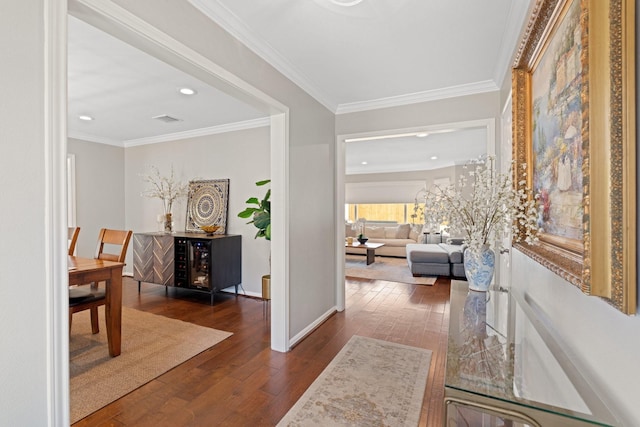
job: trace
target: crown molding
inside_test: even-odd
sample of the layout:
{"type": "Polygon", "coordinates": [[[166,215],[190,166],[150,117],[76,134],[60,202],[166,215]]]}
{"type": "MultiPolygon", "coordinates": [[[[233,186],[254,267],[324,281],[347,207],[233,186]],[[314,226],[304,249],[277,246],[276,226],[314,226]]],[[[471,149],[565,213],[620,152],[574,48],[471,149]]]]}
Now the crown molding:
{"type": "Polygon", "coordinates": [[[215,1],[197,0],[189,0],[190,3],[253,52],[298,86],[304,91],[329,110],[335,113],[337,106],[337,102],[330,100],[307,78],[299,71],[295,65],[288,60],[269,44],[256,35],[251,29],[234,14],[224,6],[215,1]]]}
{"type": "Polygon", "coordinates": [[[270,117],[262,118],[232,123],[197,129],[155,136],[121,141],[79,132],[69,131],[68,137],[74,139],[126,148],[143,145],[174,141],[179,140],[210,135],[270,126],[270,117]]]}
{"type": "Polygon", "coordinates": [[[340,104],[335,114],[343,114],[370,110],[384,108],[394,107],[443,99],[495,91],[500,89],[493,80],[488,80],[479,82],[420,92],[368,101],[340,104]]]}
{"type": "Polygon", "coordinates": [[[256,119],[197,129],[186,131],[167,134],[151,137],[141,138],[123,141],[124,148],[179,140],[210,135],[230,132],[270,126],[270,117],[256,119]]]}
{"type": "Polygon", "coordinates": [[[68,137],[71,138],[91,142],[98,143],[115,146],[119,147],[124,148],[123,142],[118,140],[97,136],[96,135],[68,130],[68,137]]]}

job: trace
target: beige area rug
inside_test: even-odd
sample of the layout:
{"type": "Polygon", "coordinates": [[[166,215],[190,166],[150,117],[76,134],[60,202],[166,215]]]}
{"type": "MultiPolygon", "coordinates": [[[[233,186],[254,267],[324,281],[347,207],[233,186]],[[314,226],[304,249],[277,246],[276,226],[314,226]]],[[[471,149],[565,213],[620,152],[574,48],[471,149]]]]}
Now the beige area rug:
{"type": "Polygon", "coordinates": [[[99,309],[100,322],[100,334],[91,335],[89,310],[73,314],[72,330],[70,337],[70,399],[71,423],[75,422],[112,402],[232,335],[231,333],[200,326],[177,320],[132,309],[123,308],[122,317],[122,340],[121,355],[115,358],[109,357],[104,320],[104,306],[99,309]]]}
{"type": "Polygon", "coordinates": [[[418,426],[432,352],[428,350],[354,335],[338,354],[279,423],[277,427],[334,426],[418,426]]]}
{"type": "Polygon", "coordinates": [[[376,256],[374,264],[366,265],[366,257],[352,254],[347,254],[345,260],[345,276],[352,277],[398,282],[421,285],[434,285],[436,281],[437,277],[413,277],[405,258],[382,257],[376,256]]]}

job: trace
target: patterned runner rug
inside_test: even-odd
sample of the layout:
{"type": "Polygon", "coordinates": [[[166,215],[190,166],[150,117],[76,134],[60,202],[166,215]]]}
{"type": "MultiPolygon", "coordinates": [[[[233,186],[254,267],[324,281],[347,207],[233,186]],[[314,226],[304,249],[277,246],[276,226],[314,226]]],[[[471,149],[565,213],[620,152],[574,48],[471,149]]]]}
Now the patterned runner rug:
{"type": "Polygon", "coordinates": [[[205,327],[124,307],[122,313],[122,340],[121,355],[115,358],[109,357],[104,320],[104,305],[99,308],[100,326],[100,333],[95,335],[91,334],[89,310],[74,314],[69,344],[70,350],[70,412],[71,424],[112,402],[232,335],[231,333],[205,327]]]}
{"type": "Polygon", "coordinates": [[[381,280],[421,285],[434,285],[436,281],[437,277],[413,277],[405,258],[384,257],[376,256],[374,264],[366,265],[366,256],[347,254],[345,260],[345,276],[377,280],[381,280]]]}
{"type": "Polygon", "coordinates": [[[294,426],[298,427],[313,426],[418,426],[432,352],[428,350],[360,336],[353,336],[349,341],[279,423],[277,427],[294,426]]]}

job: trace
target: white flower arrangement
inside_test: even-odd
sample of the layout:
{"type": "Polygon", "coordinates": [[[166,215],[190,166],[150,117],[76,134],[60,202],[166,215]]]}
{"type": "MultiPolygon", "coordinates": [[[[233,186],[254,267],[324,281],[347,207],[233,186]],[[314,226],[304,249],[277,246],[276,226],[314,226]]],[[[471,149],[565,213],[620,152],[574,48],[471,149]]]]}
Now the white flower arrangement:
{"type": "Polygon", "coordinates": [[[181,197],[185,197],[188,193],[188,185],[180,182],[175,178],[174,170],[172,165],[170,175],[166,177],[161,176],[159,170],[156,166],[150,166],[151,173],[139,174],[142,178],[149,186],[146,190],[141,193],[141,196],[151,198],[158,198],[163,202],[164,215],[172,213],[172,206],[175,200],[181,197]]]}
{"type": "MultiPolygon", "coordinates": [[[[446,224],[450,234],[462,236],[468,248],[478,251],[485,245],[493,246],[512,233],[515,241],[523,240],[533,245],[537,240],[538,222],[537,195],[533,196],[531,190],[525,187],[526,181],[519,181],[517,190],[513,184],[511,169],[507,174],[496,173],[493,169],[493,157],[488,157],[485,161],[479,162],[465,175],[461,176],[457,186],[451,185],[444,188],[436,187],[424,191],[424,216],[427,227],[434,224],[446,224]]],[[[527,176],[523,169],[523,176],[527,176]]]]}
{"type": "Polygon", "coordinates": [[[366,218],[358,218],[354,224],[352,225],[352,229],[355,230],[358,238],[366,237],[365,234],[366,222],[366,218]]]}

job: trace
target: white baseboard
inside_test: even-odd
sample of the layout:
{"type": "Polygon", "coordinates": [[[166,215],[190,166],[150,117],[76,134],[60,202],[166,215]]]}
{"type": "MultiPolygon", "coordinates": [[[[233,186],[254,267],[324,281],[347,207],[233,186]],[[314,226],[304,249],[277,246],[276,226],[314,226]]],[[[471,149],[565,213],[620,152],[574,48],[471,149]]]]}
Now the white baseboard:
{"type": "Polygon", "coordinates": [[[304,329],[300,332],[290,339],[290,347],[294,346],[312,332],[318,327],[332,315],[338,311],[336,305],[326,312],[304,329]]]}

